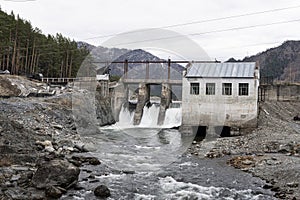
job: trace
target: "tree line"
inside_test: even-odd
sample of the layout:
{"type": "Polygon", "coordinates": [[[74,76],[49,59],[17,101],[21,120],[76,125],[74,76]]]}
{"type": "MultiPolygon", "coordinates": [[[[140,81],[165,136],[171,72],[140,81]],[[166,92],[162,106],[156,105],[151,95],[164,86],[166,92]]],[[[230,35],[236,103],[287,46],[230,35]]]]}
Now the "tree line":
{"type": "Polygon", "coordinates": [[[9,70],[11,74],[18,75],[32,75],[37,73],[41,73],[47,77],[75,77],[78,70],[82,62],[88,54],[90,52],[83,46],[79,47],[76,41],[67,38],[60,34],[52,35],[44,35],[38,28],[34,28],[29,21],[20,18],[19,15],[15,16],[14,13],[8,14],[0,9],[0,70],[9,70]]]}

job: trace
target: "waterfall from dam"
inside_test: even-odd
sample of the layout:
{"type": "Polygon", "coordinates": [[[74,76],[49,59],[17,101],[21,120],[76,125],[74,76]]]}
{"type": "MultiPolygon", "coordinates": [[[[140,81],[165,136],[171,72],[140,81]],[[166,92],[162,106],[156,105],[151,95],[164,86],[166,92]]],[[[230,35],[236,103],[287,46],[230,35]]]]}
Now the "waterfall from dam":
{"type": "MultiPolygon", "coordinates": [[[[173,103],[175,104],[171,104],[170,108],[167,109],[166,112],[164,123],[162,126],[157,125],[157,122],[160,108],[158,104],[153,104],[149,107],[145,106],[143,110],[143,114],[142,119],[140,125],[139,125],[135,127],[150,128],[166,128],[179,127],[181,124],[182,113],[181,109],[181,105],[178,103],[173,103]]],[[[133,123],[134,111],[130,111],[127,107],[123,106],[119,115],[119,121],[116,125],[120,127],[123,127],[127,128],[129,127],[133,127],[133,123]]]]}

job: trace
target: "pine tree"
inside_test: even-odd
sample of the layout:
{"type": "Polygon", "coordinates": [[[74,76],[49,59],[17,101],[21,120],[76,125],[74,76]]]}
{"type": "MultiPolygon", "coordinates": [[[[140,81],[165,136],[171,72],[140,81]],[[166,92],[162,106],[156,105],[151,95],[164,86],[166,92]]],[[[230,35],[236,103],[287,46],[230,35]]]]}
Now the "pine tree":
{"type": "Polygon", "coordinates": [[[0,9],[0,69],[3,70],[8,69],[12,74],[23,75],[31,75],[35,73],[41,73],[48,77],[75,77],[78,69],[85,58],[88,55],[89,51],[83,47],[80,49],[75,41],[65,37],[61,34],[57,34],[56,36],[42,34],[42,31],[37,28],[33,28],[30,22],[20,18],[18,14],[16,17],[12,11],[10,15],[4,12],[0,9]]]}

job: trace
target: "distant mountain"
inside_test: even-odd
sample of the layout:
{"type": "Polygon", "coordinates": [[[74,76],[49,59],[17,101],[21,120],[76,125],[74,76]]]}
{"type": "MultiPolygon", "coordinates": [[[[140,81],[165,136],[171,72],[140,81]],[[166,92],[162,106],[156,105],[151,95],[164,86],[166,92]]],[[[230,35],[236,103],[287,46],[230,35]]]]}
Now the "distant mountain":
{"type": "Polygon", "coordinates": [[[104,62],[110,62],[116,59],[122,55],[127,53],[131,51],[132,50],[127,49],[111,48],[104,47],[100,46],[99,46],[95,48],[91,51],[91,53],[93,57],[95,62],[99,62],[97,61],[104,62]]]}
{"type": "MultiPolygon", "coordinates": [[[[129,62],[128,67],[128,78],[144,78],[146,75],[146,63],[129,63],[135,61],[164,61],[164,60],[148,52],[141,49],[129,50],[130,49],[109,48],[100,46],[96,47],[87,43],[83,42],[78,42],[78,46],[83,47],[89,49],[93,64],[97,70],[97,74],[109,73],[116,77],[122,77],[124,74],[124,63],[111,63],[114,62],[123,62],[126,60],[129,62]]],[[[157,78],[166,79],[168,71],[167,68],[167,64],[153,63],[149,63],[149,78],[157,78]]],[[[181,75],[184,68],[183,66],[173,63],[175,64],[171,64],[171,79],[181,79],[181,75]]]]}
{"type": "MultiPolygon", "coordinates": [[[[164,60],[148,52],[141,49],[135,49],[137,50],[132,50],[120,56],[116,59],[113,61],[122,62],[128,59],[128,62],[133,61],[164,61],[164,60]]],[[[167,64],[154,63],[150,63],[149,66],[149,74],[150,78],[159,78],[166,79],[167,77],[167,64]]],[[[129,75],[132,78],[144,78],[146,75],[146,64],[133,63],[129,63],[128,65],[129,75]]],[[[171,64],[171,78],[176,79],[181,79],[181,75],[184,68],[184,67],[178,64],[171,64]]],[[[124,73],[124,66],[123,64],[119,64],[113,63],[114,64],[110,64],[109,68],[112,75],[122,76],[124,73]]]]}
{"type": "Polygon", "coordinates": [[[265,51],[249,57],[246,57],[242,60],[236,60],[233,58],[229,59],[228,62],[242,61],[243,62],[259,62],[260,67],[261,71],[261,77],[271,76],[275,79],[284,81],[289,82],[300,82],[300,41],[286,41],[281,45],[277,47],[269,49],[265,51]]]}
{"type": "Polygon", "coordinates": [[[127,49],[113,48],[109,48],[101,46],[95,46],[86,42],[80,41],[78,43],[77,41],[78,48],[83,47],[89,50],[93,56],[95,62],[100,61],[102,62],[105,61],[109,62],[114,59],[119,57],[119,56],[131,51],[132,50],[127,49]]]}
{"type": "Polygon", "coordinates": [[[82,41],[78,41],[77,44],[78,48],[84,48],[90,51],[91,51],[95,48],[97,47],[95,46],[90,44],[82,41]]]}

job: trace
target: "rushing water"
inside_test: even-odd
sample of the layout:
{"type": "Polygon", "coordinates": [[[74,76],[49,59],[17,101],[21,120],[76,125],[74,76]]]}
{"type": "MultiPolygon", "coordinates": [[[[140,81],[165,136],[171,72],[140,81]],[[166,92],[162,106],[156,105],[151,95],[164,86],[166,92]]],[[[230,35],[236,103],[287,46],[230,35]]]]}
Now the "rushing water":
{"type": "MultiPolygon", "coordinates": [[[[143,116],[141,120],[141,124],[136,127],[150,128],[148,127],[155,128],[166,128],[179,127],[181,124],[181,111],[180,104],[176,102],[171,108],[167,109],[165,118],[164,123],[161,127],[157,125],[157,121],[159,113],[159,105],[157,104],[153,104],[149,107],[145,106],[143,110],[143,116]]],[[[130,127],[131,128],[137,128],[132,125],[133,123],[134,112],[130,111],[124,106],[123,105],[119,118],[119,122],[116,123],[113,127],[121,128],[121,129],[130,127]]]]}
{"type": "Polygon", "coordinates": [[[194,199],[227,199],[272,199],[272,193],[262,189],[264,183],[260,180],[240,171],[226,165],[224,158],[209,160],[191,156],[185,153],[189,147],[193,140],[193,136],[185,136],[175,129],[170,129],[170,127],[179,126],[181,122],[181,107],[169,109],[163,126],[156,126],[159,107],[153,104],[150,108],[145,107],[143,118],[140,125],[136,127],[132,125],[133,114],[124,108],[120,114],[120,121],[113,126],[101,128],[102,134],[89,136],[92,142],[95,147],[95,151],[88,154],[99,158],[104,163],[99,166],[85,166],[81,171],[79,184],[82,188],[70,192],[62,199],[97,199],[93,193],[93,189],[98,185],[103,184],[109,187],[112,195],[109,199],[134,199],[138,200],[155,199],[181,199],[185,200],[194,199]]]}

